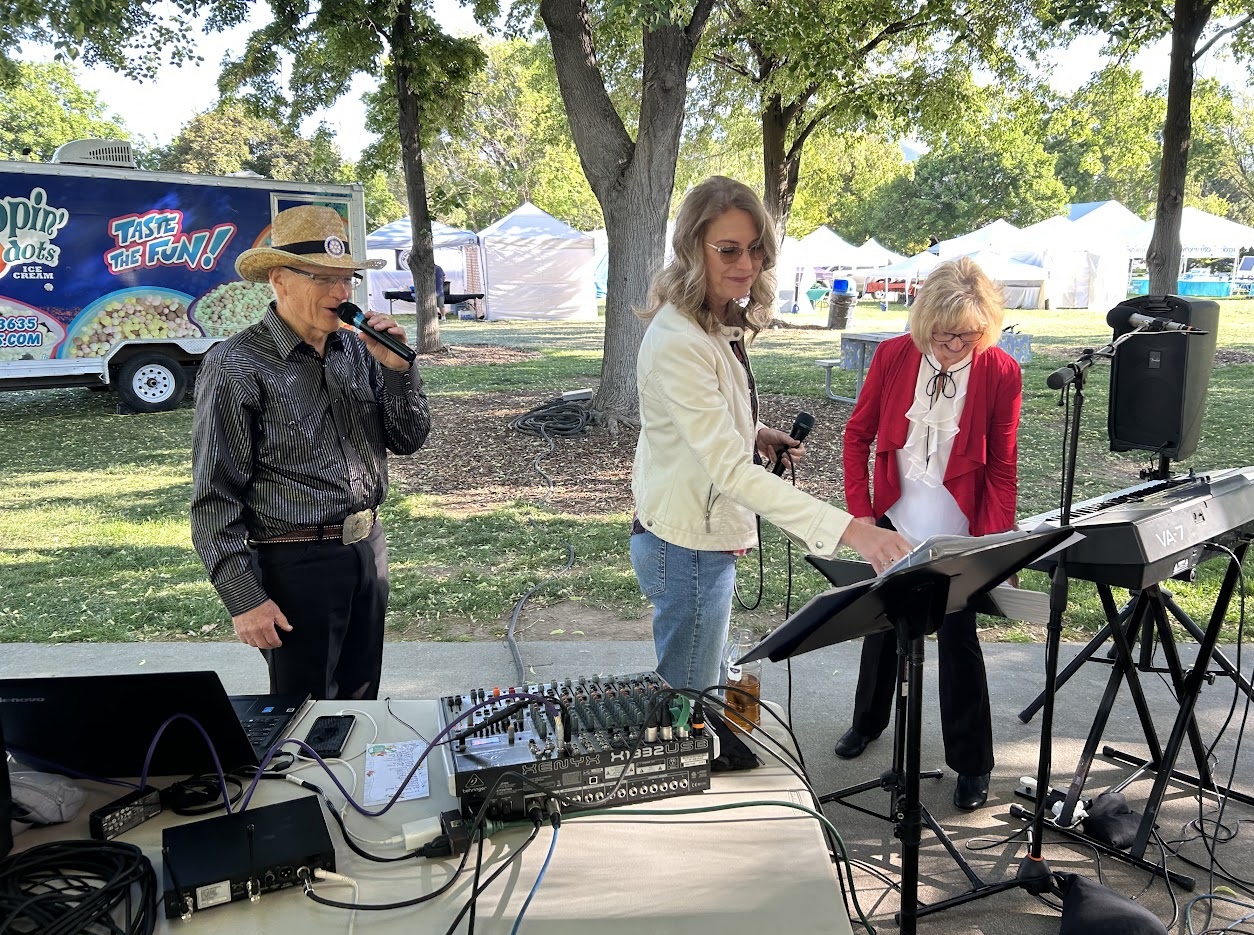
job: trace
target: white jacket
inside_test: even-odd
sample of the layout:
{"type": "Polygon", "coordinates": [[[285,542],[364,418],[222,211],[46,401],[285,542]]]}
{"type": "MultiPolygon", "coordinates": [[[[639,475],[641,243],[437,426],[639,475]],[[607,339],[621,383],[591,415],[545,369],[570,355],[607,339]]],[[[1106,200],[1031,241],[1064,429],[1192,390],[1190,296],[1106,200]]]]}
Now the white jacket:
{"type": "Polygon", "coordinates": [[[745,336],[740,327],[721,327],[714,334],[705,333],[697,323],[668,303],[650,322],[639,350],[637,368],[641,428],[634,461],[632,486],[638,518],[645,528],[667,542],[686,548],[711,551],[744,550],[757,545],[755,513],[783,530],[810,553],[828,557],[834,555],[851,515],[803,492],[752,462],[758,425],[754,423],[747,376],[729,343],[745,336]]]}

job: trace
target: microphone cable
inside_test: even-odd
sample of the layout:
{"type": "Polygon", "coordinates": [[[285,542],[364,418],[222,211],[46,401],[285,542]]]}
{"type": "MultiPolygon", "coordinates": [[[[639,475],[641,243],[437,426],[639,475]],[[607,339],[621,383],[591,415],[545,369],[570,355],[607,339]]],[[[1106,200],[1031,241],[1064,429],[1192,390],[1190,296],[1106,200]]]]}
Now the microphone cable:
{"type": "Polygon", "coordinates": [[[107,933],[111,935],[150,935],[156,929],[158,884],[152,863],[137,846],[118,841],[63,841],[40,845],[14,854],[0,862],[0,931],[17,935],[79,935],[83,933],[107,933]]]}
{"type": "MultiPolygon", "coordinates": [[[[532,467],[544,480],[547,486],[545,501],[551,496],[554,485],[551,477],[540,468],[540,463],[556,451],[555,437],[577,437],[585,434],[592,417],[589,400],[571,401],[559,397],[536,406],[510,421],[509,428],[544,439],[548,447],[533,459],[532,467]]],[[[505,639],[516,668],[519,684],[528,684],[527,673],[516,638],[516,627],[523,608],[531,596],[573,568],[575,555],[572,543],[568,540],[565,544],[567,552],[566,563],[560,571],[536,584],[523,594],[513,608],[505,639]]],[[[528,518],[528,523],[534,526],[534,521],[528,518]]]]}

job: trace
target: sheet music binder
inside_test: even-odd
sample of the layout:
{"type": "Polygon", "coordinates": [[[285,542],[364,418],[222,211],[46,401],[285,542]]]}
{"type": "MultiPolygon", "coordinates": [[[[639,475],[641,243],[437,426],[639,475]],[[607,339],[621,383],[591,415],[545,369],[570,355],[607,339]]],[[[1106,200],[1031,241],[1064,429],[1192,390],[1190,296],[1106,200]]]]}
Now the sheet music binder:
{"type": "MultiPolygon", "coordinates": [[[[776,662],[789,657],[892,628],[894,624],[915,616],[908,611],[911,595],[939,577],[950,579],[945,614],[960,611],[1023,567],[1065,544],[1074,532],[1068,527],[1037,532],[1004,534],[994,537],[969,538],[970,548],[947,547],[946,554],[910,564],[874,579],[832,588],[815,596],[739,661],[743,662],[766,658],[776,662]]],[[[939,619],[932,622],[928,632],[939,626],[939,619]]],[[[908,639],[925,634],[902,634],[908,639]]]]}

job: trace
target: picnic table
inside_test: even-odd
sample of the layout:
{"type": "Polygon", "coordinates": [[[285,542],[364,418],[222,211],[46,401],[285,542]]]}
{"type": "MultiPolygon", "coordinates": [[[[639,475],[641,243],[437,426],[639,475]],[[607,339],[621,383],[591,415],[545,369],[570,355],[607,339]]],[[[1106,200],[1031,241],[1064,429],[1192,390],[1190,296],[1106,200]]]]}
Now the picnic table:
{"type": "MultiPolygon", "coordinates": [[[[819,359],[815,364],[825,369],[825,392],[828,398],[840,402],[855,403],[863,385],[867,368],[876,349],[884,341],[898,336],[903,332],[882,332],[854,333],[846,332],[841,337],[841,357],[833,359],[819,359]],[[833,369],[857,370],[854,395],[847,397],[836,394],[831,383],[833,369]]],[[[1023,366],[1031,359],[1029,335],[1010,330],[1004,330],[997,344],[1023,366]]]]}

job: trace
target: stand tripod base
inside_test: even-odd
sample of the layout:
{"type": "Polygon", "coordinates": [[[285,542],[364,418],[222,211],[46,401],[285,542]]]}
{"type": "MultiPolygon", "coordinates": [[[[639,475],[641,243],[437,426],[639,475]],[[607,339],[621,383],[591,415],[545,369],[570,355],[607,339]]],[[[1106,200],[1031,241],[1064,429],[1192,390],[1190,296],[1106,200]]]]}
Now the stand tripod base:
{"type": "MultiPolygon", "coordinates": [[[[1254,808],[1254,797],[1249,795],[1212,782],[1208,785],[1198,776],[1178,770],[1172,769],[1169,774],[1171,779],[1195,787],[1201,792],[1210,792],[1254,808]]],[[[1137,773],[1120,785],[1125,785],[1143,771],[1156,771],[1152,761],[1106,746],[1102,752],[1104,757],[1137,767],[1137,773]]]]}
{"type": "MultiPolygon", "coordinates": [[[[1153,874],[1163,877],[1167,880],[1189,891],[1193,890],[1195,881],[1193,877],[1166,869],[1163,865],[1139,858],[1125,851],[1118,849],[1086,835],[1077,829],[1059,826],[1047,819],[1044,825],[1054,831],[1071,839],[1091,847],[1105,855],[1110,856],[1153,874]]],[[[1033,815],[1018,805],[1011,805],[1010,814],[1015,817],[1031,821],[1033,815]]]]}

